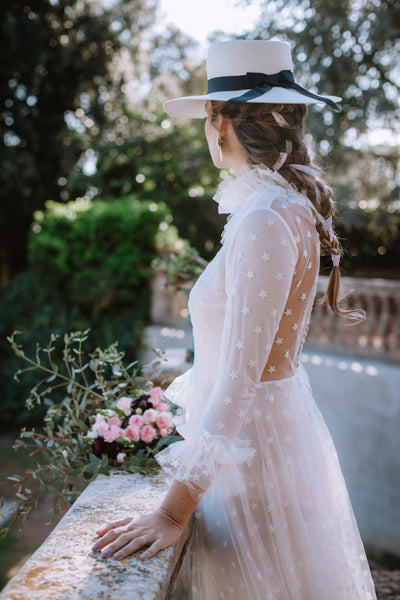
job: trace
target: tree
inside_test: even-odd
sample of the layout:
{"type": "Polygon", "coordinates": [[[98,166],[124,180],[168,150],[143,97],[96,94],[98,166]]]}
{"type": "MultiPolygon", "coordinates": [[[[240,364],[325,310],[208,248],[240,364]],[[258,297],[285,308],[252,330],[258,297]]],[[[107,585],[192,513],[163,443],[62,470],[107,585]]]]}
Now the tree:
{"type": "Polygon", "coordinates": [[[399,239],[400,235],[400,168],[398,148],[400,141],[400,82],[398,69],[400,44],[400,2],[396,0],[345,0],[341,2],[334,0],[271,0],[265,2],[262,16],[254,30],[247,37],[266,40],[274,36],[291,41],[297,79],[307,88],[318,88],[322,93],[343,96],[342,113],[338,114],[316,107],[309,113],[316,150],[323,158],[341,204],[339,208],[339,227],[343,236],[357,239],[358,246],[350,249],[364,261],[368,258],[377,266],[393,264],[400,254],[399,239]]]}
{"type": "Polygon", "coordinates": [[[3,143],[0,149],[0,200],[2,208],[0,215],[0,280],[4,281],[26,265],[26,239],[34,210],[42,208],[46,199],[67,200],[69,195],[64,188],[69,172],[109,119],[108,109],[111,104],[123,103],[124,73],[118,68],[121,48],[128,50],[135,66],[140,64],[141,45],[147,29],[154,23],[154,0],[123,0],[105,5],[98,0],[4,0],[0,6],[0,131],[3,143]]]}

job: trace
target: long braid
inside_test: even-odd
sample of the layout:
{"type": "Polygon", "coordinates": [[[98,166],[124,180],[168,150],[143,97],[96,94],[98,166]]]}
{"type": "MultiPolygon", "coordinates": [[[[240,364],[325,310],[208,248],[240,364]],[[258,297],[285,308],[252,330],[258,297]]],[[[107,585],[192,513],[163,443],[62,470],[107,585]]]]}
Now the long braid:
{"type": "Polygon", "coordinates": [[[248,154],[250,164],[263,164],[276,171],[301,193],[309,198],[320,218],[317,219],[316,226],[321,244],[332,256],[334,263],[323,299],[336,314],[361,321],[365,318],[365,313],[360,309],[345,310],[339,307],[338,302],[340,286],[340,273],[338,262],[334,257],[340,257],[341,249],[339,241],[332,227],[326,227],[327,220],[333,217],[335,212],[335,204],[333,200],[333,189],[323,180],[321,168],[311,162],[308,150],[303,140],[303,126],[307,110],[306,104],[230,103],[214,101],[208,103],[211,119],[215,120],[220,113],[230,118],[236,135],[248,154]]]}

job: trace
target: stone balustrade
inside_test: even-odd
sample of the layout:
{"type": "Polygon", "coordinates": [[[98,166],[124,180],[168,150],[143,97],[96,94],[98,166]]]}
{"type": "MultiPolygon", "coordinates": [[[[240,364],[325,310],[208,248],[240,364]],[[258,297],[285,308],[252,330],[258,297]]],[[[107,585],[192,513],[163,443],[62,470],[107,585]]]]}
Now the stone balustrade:
{"type": "MultiPolygon", "coordinates": [[[[307,348],[374,359],[380,359],[390,362],[400,363],[400,281],[375,278],[362,278],[342,277],[340,294],[343,298],[341,305],[345,308],[363,308],[368,316],[364,322],[356,324],[348,319],[336,315],[320,303],[327,286],[328,277],[320,276],[318,280],[317,296],[312,315],[307,340],[307,348]]],[[[152,323],[173,327],[185,327],[187,312],[187,295],[182,292],[175,293],[171,290],[165,289],[162,275],[158,275],[153,283],[152,323]]]]}
{"type": "MultiPolygon", "coordinates": [[[[171,480],[163,473],[148,477],[137,474],[116,472],[108,477],[102,475],[89,485],[59,523],[47,539],[25,564],[0,594],[1,600],[163,600],[172,599],[172,588],[188,542],[191,526],[190,522],[178,543],[162,551],[154,557],[144,562],[138,558],[139,552],[125,559],[118,561],[112,558],[102,559],[99,553],[92,553],[91,548],[96,538],[95,531],[104,523],[131,515],[136,516],[155,510],[161,503],[171,480]]],[[[186,595],[176,594],[176,600],[190,597],[186,595]]]]}
{"type": "Polygon", "coordinates": [[[400,363],[400,281],[371,278],[359,278],[343,277],[341,284],[341,294],[344,298],[341,305],[345,308],[362,308],[366,311],[367,317],[362,323],[352,325],[349,320],[334,314],[326,307],[321,305],[320,301],[326,289],[328,278],[322,275],[318,281],[317,299],[315,303],[307,339],[307,346],[311,348],[343,354],[371,358],[378,358],[390,362],[400,363]]]}

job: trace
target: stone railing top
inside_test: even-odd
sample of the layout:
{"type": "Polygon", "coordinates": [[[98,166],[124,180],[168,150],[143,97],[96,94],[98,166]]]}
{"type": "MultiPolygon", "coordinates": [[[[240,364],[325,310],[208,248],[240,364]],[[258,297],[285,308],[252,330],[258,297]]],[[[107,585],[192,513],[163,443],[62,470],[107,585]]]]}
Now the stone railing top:
{"type": "Polygon", "coordinates": [[[96,538],[95,531],[104,523],[131,515],[139,515],[156,509],[160,505],[171,481],[162,473],[149,477],[133,474],[117,472],[108,477],[100,476],[88,486],[47,539],[25,564],[0,594],[0,600],[115,600],[164,600],[168,598],[190,531],[190,523],[177,544],[164,550],[148,561],[142,562],[138,557],[139,553],[120,561],[111,558],[102,560],[99,553],[93,554],[90,549],[96,538]]]}
{"type": "MultiPolygon", "coordinates": [[[[370,296],[374,295],[381,296],[391,296],[400,298],[400,281],[380,278],[367,278],[349,277],[345,276],[341,278],[341,291],[347,293],[351,293],[352,291],[358,295],[363,294],[370,296]]],[[[319,276],[318,281],[318,291],[325,291],[329,277],[327,276],[319,276]]]]}

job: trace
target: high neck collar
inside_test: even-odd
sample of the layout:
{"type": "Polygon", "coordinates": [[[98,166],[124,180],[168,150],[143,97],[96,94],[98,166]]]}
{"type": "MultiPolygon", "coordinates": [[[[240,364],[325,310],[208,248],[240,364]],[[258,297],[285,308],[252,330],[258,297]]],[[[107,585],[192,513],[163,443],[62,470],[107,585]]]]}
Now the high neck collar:
{"type": "Polygon", "coordinates": [[[255,165],[251,165],[243,164],[240,169],[237,175],[228,177],[220,183],[214,196],[214,200],[218,203],[218,212],[221,214],[229,214],[234,212],[237,207],[253,193],[271,185],[280,185],[278,186],[289,188],[290,184],[281,176],[263,164],[255,165]]]}

